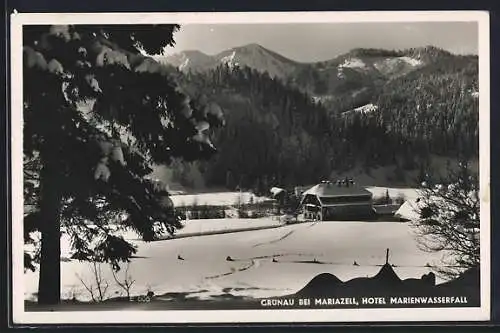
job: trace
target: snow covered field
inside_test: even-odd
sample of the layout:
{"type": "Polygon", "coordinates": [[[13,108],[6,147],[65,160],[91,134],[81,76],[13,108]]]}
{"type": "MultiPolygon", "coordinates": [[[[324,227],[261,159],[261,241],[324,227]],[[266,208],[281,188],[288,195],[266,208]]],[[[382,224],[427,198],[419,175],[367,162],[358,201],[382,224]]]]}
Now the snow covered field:
{"type": "Polygon", "coordinates": [[[186,195],[173,195],[170,197],[174,203],[175,207],[181,207],[197,205],[206,205],[229,206],[233,206],[239,203],[241,204],[256,203],[264,201],[269,200],[269,198],[263,197],[259,197],[251,193],[247,192],[216,192],[212,193],[205,193],[186,195]]]}
{"type": "MultiPolygon", "coordinates": [[[[309,222],[271,229],[167,240],[147,243],[136,240],[137,236],[131,233],[124,236],[138,245],[137,258],[132,259],[129,272],[135,281],[131,291],[133,295],[145,294],[149,288],[157,295],[169,293],[182,293],[187,297],[206,299],[229,294],[236,296],[265,297],[295,293],[317,274],[327,272],[337,275],[342,281],[357,277],[375,275],[385,260],[385,249],[390,248],[390,262],[395,265],[395,271],[401,278],[418,277],[430,271],[426,264],[438,263],[441,255],[421,252],[417,247],[410,224],[391,222],[309,222]],[[225,261],[229,255],[234,261],[225,261]],[[360,266],[353,265],[354,261],[360,266]]],[[[89,296],[79,279],[89,282],[93,279],[89,263],[63,261],[62,266],[62,291],[65,298],[75,297],[81,300],[88,300],[89,296]]],[[[244,224],[257,223],[272,225],[278,222],[269,218],[256,220],[240,220],[226,219],[215,221],[197,220],[195,224],[186,227],[188,231],[218,222],[220,228],[238,223],[244,224]]],[[[32,299],[37,290],[38,278],[36,273],[29,272],[24,275],[25,299],[32,299]]],[[[111,284],[107,292],[110,297],[120,296],[109,267],[102,265],[103,278],[111,284]]],[[[68,247],[68,241],[63,239],[63,246],[68,247]]]]}
{"type": "Polygon", "coordinates": [[[177,236],[196,234],[201,233],[203,234],[215,232],[225,232],[235,230],[261,228],[270,228],[282,225],[278,219],[265,218],[253,219],[235,218],[233,219],[211,219],[191,220],[186,222],[184,227],[176,232],[177,236]]]}

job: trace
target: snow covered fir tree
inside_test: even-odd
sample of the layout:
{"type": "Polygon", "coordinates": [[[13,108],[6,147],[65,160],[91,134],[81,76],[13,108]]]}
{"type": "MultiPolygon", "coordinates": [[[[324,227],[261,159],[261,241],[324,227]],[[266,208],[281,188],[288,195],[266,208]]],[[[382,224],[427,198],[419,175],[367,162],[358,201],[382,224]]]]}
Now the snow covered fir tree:
{"type": "Polygon", "coordinates": [[[142,53],[160,53],[165,46],[174,44],[173,34],[179,27],[175,25],[142,25],[109,26],[28,26],[24,32],[24,140],[25,202],[28,209],[24,227],[27,242],[33,242],[30,236],[34,230],[41,232],[41,247],[34,255],[25,253],[25,267],[35,269],[34,263],[39,264],[40,273],[38,299],[40,303],[57,303],[60,299],[60,247],[61,225],[71,237],[76,259],[110,262],[118,269],[120,261],[126,261],[136,250],[121,237],[112,235],[109,223],[116,223],[133,228],[148,241],[155,237],[154,223],[162,222],[170,233],[179,224],[170,202],[163,199],[155,185],[146,178],[154,163],[168,163],[174,158],[181,157],[190,160],[209,157],[216,150],[208,137],[208,129],[223,122],[222,110],[212,105],[194,105],[169,76],[167,71],[142,53]]]}

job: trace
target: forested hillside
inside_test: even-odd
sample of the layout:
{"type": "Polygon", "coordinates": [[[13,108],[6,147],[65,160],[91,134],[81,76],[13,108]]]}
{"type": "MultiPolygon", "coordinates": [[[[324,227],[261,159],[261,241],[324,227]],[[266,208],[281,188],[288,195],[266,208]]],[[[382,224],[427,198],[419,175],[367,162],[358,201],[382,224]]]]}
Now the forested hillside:
{"type": "MultiPolygon", "coordinates": [[[[435,155],[448,158],[453,162],[461,158],[478,159],[478,81],[477,57],[452,55],[435,49],[415,50],[401,54],[394,51],[397,57],[414,57],[422,62],[413,68],[406,66],[396,74],[396,69],[382,73],[379,65],[378,76],[360,74],[354,69],[349,74],[349,89],[339,88],[338,78],[325,89],[330,95],[326,100],[317,97],[318,87],[311,90],[307,86],[309,81],[298,75],[295,80],[273,78],[268,73],[245,67],[222,65],[205,72],[178,73],[178,78],[194,104],[204,104],[208,99],[222,106],[226,119],[226,126],[213,131],[214,142],[219,152],[208,162],[178,165],[173,177],[189,186],[227,187],[233,189],[237,187],[262,191],[274,185],[289,186],[313,183],[336,174],[349,174],[354,168],[368,174],[376,168],[387,168],[387,183],[412,185],[426,173],[433,172],[431,163],[435,155]],[[360,93],[367,92],[363,98],[351,93],[354,86],[360,93]],[[370,108],[353,109],[371,102],[370,108]]],[[[360,50],[352,51],[367,63],[367,54],[375,60],[387,55],[378,50],[360,50]]],[[[346,57],[335,62],[345,61],[346,57]]]]}
{"type": "Polygon", "coordinates": [[[313,95],[331,110],[344,111],[373,101],[387,82],[401,77],[411,72],[427,66],[436,62],[454,62],[458,57],[444,50],[430,46],[400,50],[368,49],[358,48],[330,60],[307,64],[301,66],[287,78],[296,87],[313,95]]]}

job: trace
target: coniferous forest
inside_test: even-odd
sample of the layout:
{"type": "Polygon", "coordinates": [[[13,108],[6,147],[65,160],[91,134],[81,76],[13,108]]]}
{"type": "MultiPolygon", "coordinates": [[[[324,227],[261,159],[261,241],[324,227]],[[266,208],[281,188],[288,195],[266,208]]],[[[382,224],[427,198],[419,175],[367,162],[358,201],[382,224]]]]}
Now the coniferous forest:
{"type": "MultiPolygon", "coordinates": [[[[436,48],[426,48],[426,65],[388,77],[379,77],[355,74],[341,81],[327,73],[303,66],[287,78],[275,78],[264,72],[248,67],[223,64],[207,71],[182,73],[176,70],[177,79],[195,104],[203,105],[208,100],[215,101],[225,112],[226,126],[212,130],[212,136],[218,152],[210,161],[177,164],[173,179],[188,187],[214,187],[234,189],[239,188],[263,192],[271,186],[290,186],[314,183],[337,174],[348,174],[354,170],[369,175],[375,168],[386,168],[387,184],[413,185],[427,174],[439,172],[451,163],[465,159],[474,161],[478,159],[478,65],[476,56],[456,56],[436,48]],[[367,104],[376,106],[374,110],[355,109],[367,104]],[[437,158],[448,161],[435,166],[432,162],[437,158]],[[329,98],[317,98],[319,93],[327,93],[329,98]],[[303,76],[308,71],[316,75],[303,76]]],[[[407,54],[411,55],[416,50],[400,51],[368,50],[359,49],[352,51],[356,56],[376,57],[407,54]]],[[[321,63],[313,65],[320,68],[327,66],[321,63]]]]}

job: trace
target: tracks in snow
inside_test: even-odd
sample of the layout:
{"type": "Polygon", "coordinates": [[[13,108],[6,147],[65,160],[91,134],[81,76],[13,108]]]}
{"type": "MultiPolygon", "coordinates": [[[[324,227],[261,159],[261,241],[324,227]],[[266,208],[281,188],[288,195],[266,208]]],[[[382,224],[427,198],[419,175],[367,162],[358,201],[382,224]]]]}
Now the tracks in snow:
{"type": "Polygon", "coordinates": [[[294,234],[296,231],[304,229],[308,229],[316,225],[319,222],[314,222],[309,225],[307,225],[303,227],[298,227],[288,232],[284,235],[278,238],[267,242],[259,243],[256,244],[251,247],[253,248],[258,247],[264,245],[268,245],[280,242],[294,234]]]}
{"type": "Polygon", "coordinates": [[[224,273],[211,276],[205,277],[205,279],[210,280],[232,275],[241,272],[248,270],[251,268],[259,266],[257,262],[263,259],[269,259],[279,257],[294,256],[292,255],[299,256],[304,256],[308,257],[312,256],[311,254],[293,253],[282,253],[280,254],[264,255],[246,259],[234,259],[233,258],[234,262],[243,261],[250,261],[249,264],[239,268],[234,268],[229,272],[224,273]]]}
{"type": "Polygon", "coordinates": [[[255,260],[252,259],[250,264],[239,268],[237,269],[233,269],[229,272],[224,273],[207,277],[204,279],[215,279],[231,275],[236,273],[245,271],[255,266],[255,260]]]}

